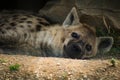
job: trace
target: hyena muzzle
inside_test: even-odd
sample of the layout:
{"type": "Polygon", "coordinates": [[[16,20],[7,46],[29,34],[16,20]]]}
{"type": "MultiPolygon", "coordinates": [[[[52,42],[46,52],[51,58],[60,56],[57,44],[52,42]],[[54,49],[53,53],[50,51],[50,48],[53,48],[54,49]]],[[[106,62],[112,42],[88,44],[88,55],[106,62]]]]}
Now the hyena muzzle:
{"type": "Polygon", "coordinates": [[[77,12],[75,8],[72,8],[72,9],[64,21],[62,26],[56,25],[50,25],[48,21],[45,18],[31,14],[23,13],[13,13],[2,12],[0,15],[0,47],[2,52],[3,50],[3,53],[14,54],[19,54],[17,53],[24,54],[37,56],[52,57],[59,57],[76,58],[80,59],[81,58],[86,58],[94,56],[96,53],[101,51],[104,52],[109,51],[112,45],[113,41],[114,40],[110,37],[96,37],[95,31],[89,26],[84,24],[81,24],[78,17],[77,12]]]}

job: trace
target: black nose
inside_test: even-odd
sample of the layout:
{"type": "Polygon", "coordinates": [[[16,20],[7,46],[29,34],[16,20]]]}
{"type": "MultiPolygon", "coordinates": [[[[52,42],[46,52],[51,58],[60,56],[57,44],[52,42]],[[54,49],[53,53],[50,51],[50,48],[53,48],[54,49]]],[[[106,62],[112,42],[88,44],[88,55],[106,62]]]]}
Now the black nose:
{"type": "Polygon", "coordinates": [[[73,44],[70,44],[65,47],[65,51],[67,56],[74,59],[77,58],[78,58],[78,59],[82,57],[83,55],[81,47],[77,44],[75,43],[71,43],[73,44]]]}
{"type": "Polygon", "coordinates": [[[81,51],[81,48],[78,46],[80,45],[74,44],[71,46],[71,50],[75,52],[75,53],[79,53],[80,55],[81,51]]]}

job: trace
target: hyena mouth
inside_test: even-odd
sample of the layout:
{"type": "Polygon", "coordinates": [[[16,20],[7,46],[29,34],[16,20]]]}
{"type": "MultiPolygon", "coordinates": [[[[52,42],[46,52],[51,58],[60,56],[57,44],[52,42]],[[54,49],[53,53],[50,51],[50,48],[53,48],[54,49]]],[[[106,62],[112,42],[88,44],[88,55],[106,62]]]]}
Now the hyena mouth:
{"type": "Polygon", "coordinates": [[[83,53],[81,46],[77,43],[69,43],[68,45],[64,46],[65,55],[68,57],[75,59],[75,58],[78,59],[82,58],[84,54],[83,53]]]}

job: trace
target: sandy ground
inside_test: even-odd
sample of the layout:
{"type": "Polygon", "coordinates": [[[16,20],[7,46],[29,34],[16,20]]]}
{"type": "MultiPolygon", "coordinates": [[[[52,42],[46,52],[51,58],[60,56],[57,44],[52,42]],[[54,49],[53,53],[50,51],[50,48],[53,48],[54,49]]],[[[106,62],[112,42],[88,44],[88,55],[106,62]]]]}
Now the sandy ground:
{"type": "Polygon", "coordinates": [[[105,59],[107,60],[101,59],[93,59],[85,60],[69,59],[61,58],[43,57],[37,57],[21,55],[12,55],[0,54],[0,80],[120,80],[120,60],[115,60],[116,65],[115,67],[111,66],[110,59],[105,59]],[[10,71],[9,66],[12,65],[17,64],[15,63],[20,64],[19,70],[17,71],[10,71]]]}

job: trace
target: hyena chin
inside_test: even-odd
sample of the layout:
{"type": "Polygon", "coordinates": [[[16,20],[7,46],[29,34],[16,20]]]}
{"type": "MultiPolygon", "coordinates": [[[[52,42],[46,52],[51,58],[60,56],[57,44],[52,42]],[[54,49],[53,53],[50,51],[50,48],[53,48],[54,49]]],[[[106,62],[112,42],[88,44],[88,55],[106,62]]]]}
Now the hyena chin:
{"type": "Polygon", "coordinates": [[[49,26],[49,22],[48,22],[43,18],[36,16],[27,14],[20,14],[22,13],[16,14],[10,14],[6,16],[5,14],[0,14],[1,21],[0,24],[0,48],[6,53],[12,54],[11,53],[15,54],[21,53],[19,54],[24,54],[37,56],[52,57],[60,57],[73,58],[81,59],[90,57],[94,56],[97,52],[105,52],[109,51],[112,46],[113,40],[111,37],[96,37],[95,32],[94,30],[90,28],[90,26],[83,24],[82,25],[79,21],[79,18],[77,14],[77,12],[75,8],[72,8],[72,9],[64,21],[62,26],[57,25],[53,26],[49,26]]]}

